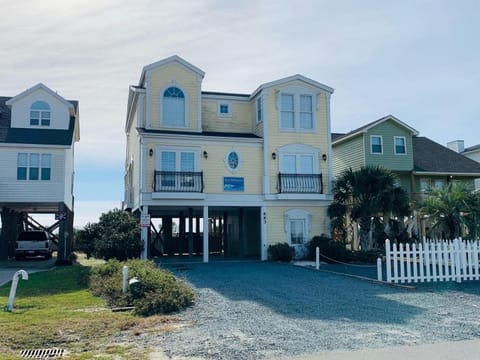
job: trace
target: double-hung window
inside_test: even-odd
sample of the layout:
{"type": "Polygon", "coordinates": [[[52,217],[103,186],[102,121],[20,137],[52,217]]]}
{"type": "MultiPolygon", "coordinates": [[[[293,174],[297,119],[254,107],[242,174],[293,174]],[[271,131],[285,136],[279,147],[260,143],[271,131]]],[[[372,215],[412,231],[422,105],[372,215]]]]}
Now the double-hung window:
{"type": "Polygon", "coordinates": [[[406,154],[406,138],[403,136],[395,136],[394,138],[395,154],[398,155],[402,155],[406,154]]]}
{"type": "Polygon", "coordinates": [[[290,94],[281,94],[281,127],[285,129],[295,129],[295,114],[294,99],[294,95],[290,94]]]}
{"type": "Polygon", "coordinates": [[[27,153],[19,153],[17,156],[17,180],[40,180],[47,181],[51,179],[51,154],[27,153]]]}
{"type": "Polygon", "coordinates": [[[371,139],[371,153],[374,154],[382,154],[383,152],[383,141],[382,136],[374,135],[372,135],[370,139],[371,139]]]}
{"type": "Polygon", "coordinates": [[[279,108],[280,106],[280,128],[284,130],[309,131],[314,129],[314,100],[313,95],[307,94],[303,94],[297,91],[292,91],[292,93],[280,93],[279,108]]]}

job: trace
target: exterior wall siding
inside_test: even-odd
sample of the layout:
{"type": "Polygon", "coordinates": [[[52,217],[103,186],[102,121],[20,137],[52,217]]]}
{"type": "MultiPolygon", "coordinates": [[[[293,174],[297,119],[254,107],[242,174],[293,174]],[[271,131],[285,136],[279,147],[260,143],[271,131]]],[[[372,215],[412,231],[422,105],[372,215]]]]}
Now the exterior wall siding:
{"type": "Polygon", "coordinates": [[[365,135],[365,143],[366,165],[378,165],[390,170],[399,171],[411,171],[413,168],[413,158],[412,135],[405,129],[392,121],[386,121],[370,129],[365,135]],[[378,135],[382,136],[383,142],[383,154],[371,154],[371,135],[378,135]],[[394,136],[404,136],[406,140],[406,155],[395,155],[394,136]]]}
{"type": "Polygon", "coordinates": [[[327,233],[327,230],[325,220],[327,216],[326,207],[319,207],[305,206],[305,204],[298,204],[298,203],[291,206],[267,206],[267,245],[271,245],[279,243],[289,242],[288,235],[286,231],[285,216],[285,211],[292,209],[301,209],[309,212],[312,216],[311,225],[308,237],[308,242],[314,236],[327,233]]]}
{"type": "Polygon", "coordinates": [[[67,184],[66,177],[71,177],[71,173],[67,174],[65,167],[65,149],[57,149],[33,147],[13,147],[11,148],[2,148],[2,155],[0,158],[0,168],[3,169],[0,173],[0,197],[3,202],[26,202],[30,203],[41,202],[65,202],[71,206],[71,196],[68,200],[64,198],[66,185],[67,184]],[[17,180],[17,154],[20,153],[32,153],[51,154],[51,180],[46,181],[34,180],[17,180]]]}
{"type": "MultiPolygon", "coordinates": [[[[329,175],[328,162],[322,160],[322,154],[329,156],[328,142],[330,134],[328,134],[327,113],[327,99],[324,93],[319,93],[318,89],[300,81],[292,81],[272,89],[268,92],[264,103],[268,117],[264,121],[264,126],[268,126],[268,135],[269,139],[268,144],[267,154],[278,153],[278,149],[283,146],[289,144],[302,144],[311,146],[317,149],[319,154],[317,167],[322,174],[324,186],[324,193],[328,195],[331,191],[329,184],[329,175]],[[278,93],[283,88],[293,86],[301,87],[315,94],[315,101],[318,101],[318,106],[313,105],[314,121],[316,120],[315,130],[311,131],[288,131],[280,129],[280,111],[277,106],[278,98],[278,93]]],[[[270,157],[268,171],[270,178],[270,193],[277,193],[277,178],[279,171],[279,159],[273,161],[270,157]]]]}
{"type": "Polygon", "coordinates": [[[333,156],[333,168],[334,176],[337,177],[343,171],[350,168],[355,171],[361,168],[365,164],[365,160],[363,140],[363,136],[361,135],[341,143],[332,146],[333,156]]]}
{"type": "Polygon", "coordinates": [[[185,92],[186,98],[186,102],[188,103],[186,116],[187,128],[175,128],[175,130],[186,131],[198,131],[199,126],[198,121],[199,116],[198,111],[199,100],[199,95],[201,83],[196,75],[179,64],[172,63],[160,68],[149,70],[150,76],[147,77],[149,92],[145,95],[150,98],[150,107],[151,105],[150,119],[151,129],[172,129],[172,127],[166,127],[162,126],[160,121],[162,112],[161,103],[161,98],[165,89],[170,86],[178,86],[185,92]]]}
{"type": "Polygon", "coordinates": [[[54,129],[68,129],[70,121],[69,111],[67,106],[65,104],[42,89],[38,89],[38,90],[23,97],[17,100],[12,108],[11,119],[11,128],[31,128],[30,121],[30,109],[32,104],[37,101],[44,101],[50,105],[50,126],[35,126],[35,128],[54,129]]]}
{"type": "Polygon", "coordinates": [[[231,109],[231,116],[222,117],[218,116],[218,103],[222,102],[221,100],[207,99],[202,99],[202,127],[204,131],[230,132],[235,133],[252,133],[252,126],[253,122],[252,117],[252,103],[245,101],[226,100],[225,102],[230,103],[231,109]]]}

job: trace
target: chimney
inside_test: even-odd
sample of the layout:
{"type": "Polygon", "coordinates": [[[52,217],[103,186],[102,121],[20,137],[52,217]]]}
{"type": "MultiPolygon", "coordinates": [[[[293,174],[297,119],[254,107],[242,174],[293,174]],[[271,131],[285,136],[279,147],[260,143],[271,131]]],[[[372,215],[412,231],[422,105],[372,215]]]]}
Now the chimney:
{"type": "Polygon", "coordinates": [[[464,140],[456,140],[447,143],[447,147],[452,150],[458,153],[462,153],[464,150],[464,140]]]}

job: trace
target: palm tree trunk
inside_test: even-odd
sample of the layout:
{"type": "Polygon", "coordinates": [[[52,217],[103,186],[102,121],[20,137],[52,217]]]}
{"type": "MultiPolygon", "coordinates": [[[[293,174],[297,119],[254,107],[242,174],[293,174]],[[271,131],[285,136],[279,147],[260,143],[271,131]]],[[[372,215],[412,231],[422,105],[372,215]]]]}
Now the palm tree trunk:
{"type": "Polygon", "coordinates": [[[371,222],[370,217],[364,217],[359,219],[360,229],[360,242],[362,251],[365,251],[370,250],[371,245],[370,247],[369,235],[371,226],[371,222]]]}

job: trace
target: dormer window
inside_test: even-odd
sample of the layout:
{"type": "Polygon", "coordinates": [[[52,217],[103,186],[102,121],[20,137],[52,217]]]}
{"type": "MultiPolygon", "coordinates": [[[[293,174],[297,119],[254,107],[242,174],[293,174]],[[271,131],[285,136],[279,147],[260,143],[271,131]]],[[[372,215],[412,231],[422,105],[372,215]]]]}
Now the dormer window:
{"type": "Polygon", "coordinates": [[[30,111],[30,125],[35,126],[50,126],[50,115],[51,117],[50,107],[47,102],[41,101],[37,101],[32,104],[30,111]]]}
{"type": "Polygon", "coordinates": [[[167,126],[184,127],[186,126],[186,115],[185,107],[186,105],[184,92],[177,87],[173,86],[166,89],[163,94],[162,98],[163,102],[162,123],[167,126]]]}

